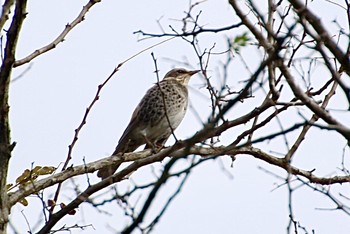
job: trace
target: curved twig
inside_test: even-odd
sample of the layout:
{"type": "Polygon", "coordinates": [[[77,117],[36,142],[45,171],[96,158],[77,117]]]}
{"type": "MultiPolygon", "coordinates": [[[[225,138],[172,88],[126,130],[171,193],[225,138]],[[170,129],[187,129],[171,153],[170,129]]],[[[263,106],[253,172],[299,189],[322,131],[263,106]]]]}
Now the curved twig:
{"type": "Polygon", "coordinates": [[[89,0],[89,1],[83,8],[79,14],[72,22],[67,24],[65,28],[57,38],[53,41],[47,45],[40,48],[36,50],[29,55],[23,58],[18,60],[14,63],[14,67],[17,67],[27,63],[31,61],[35,58],[42,54],[43,54],[55,48],[59,44],[63,42],[65,38],[72,29],[84,20],[85,16],[92,6],[96,4],[97,3],[101,2],[101,0],[89,0]]]}

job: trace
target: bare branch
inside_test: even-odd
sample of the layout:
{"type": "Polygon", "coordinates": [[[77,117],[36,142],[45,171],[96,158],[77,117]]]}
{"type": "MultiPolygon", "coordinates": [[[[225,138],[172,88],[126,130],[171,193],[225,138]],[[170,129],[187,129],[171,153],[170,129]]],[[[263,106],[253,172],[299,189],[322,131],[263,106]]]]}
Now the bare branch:
{"type": "Polygon", "coordinates": [[[235,24],[221,28],[209,29],[199,28],[201,29],[190,31],[191,32],[175,33],[167,33],[157,34],[147,33],[141,30],[135,31],[134,34],[140,34],[149,38],[158,37],[180,37],[195,36],[202,33],[216,33],[225,31],[230,30],[234,28],[237,28],[243,25],[242,23],[239,23],[235,24]]]}
{"type": "Polygon", "coordinates": [[[17,0],[15,4],[15,10],[9,30],[8,29],[4,57],[1,65],[0,72],[0,166],[0,232],[6,232],[6,227],[7,227],[9,211],[7,201],[7,188],[6,184],[9,162],[13,148],[15,144],[10,142],[9,103],[8,105],[9,97],[9,87],[12,69],[14,63],[17,44],[19,33],[26,15],[26,8],[27,0],[17,0]]]}
{"type": "Polygon", "coordinates": [[[89,0],[89,1],[83,8],[79,14],[72,22],[67,24],[64,29],[59,36],[50,43],[47,45],[34,51],[34,52],[27,56],[21,59],[15,61],[14,65],[12,66],[16,67],[20,66],[29,62],[40,55],[45,53],[55,48],[59,44],[63,42],[65,38],[71,30],[84,20],[87,13],[91,8],[93,6],[97,3],[101,2],[101,0],[89,0]]]}
{"type": "Polygon", "coordinates": [[[324,44],[332,53],[340,63],[342,66],[345,72],[350,76],[350,60],[348,59],[348,55],[342,51],[341,50],[333,40],[319,18],[315,15],[299,0],[289,0],[289,1],[293,6],[295,11],[299,16],[301,20],[306,20],[312,25],[313,29],[317,32],[317,37],[312,34],[309,35],[315,38],[320,38],[320,39],[324,44]]]}
{"type": "Polygon", "coordinates": [[[11,11],[11,8],[14,4],[14,0],[6,0],[2,7],[2,10],[0,20],[0,31],[2,31],[4,25],[9,18],[9,15],[11,11]]]}
{"type": "MultiPolygon", "coordinates": [[[[82,120],[78,127],[76,128],[74,132],[75,132],[73,139],[71,143],[68,147],[68,154],[64,164],[61,171],[64,172],[67,168],[68,164],[72,157],[72,155],[73,149],[78,140],[78,137],[81,130],[86,123],[87,122],[87,118],[91,110],[100,97],[100,93],[103,88],[108,82],[119,70],[119,69],[123,64],[124,63],[120,63],[107,78],[102,84],[98,85],[98,88],[96,93],[92,101],[86,110],[82,120]]],[[[59,183],[53,200],[57,202],[60,191],[61,185],[61,183],[59,183]]],[[[52,213],[54,209],[55,206],[51,206],[50,213],[52,213]]]]}

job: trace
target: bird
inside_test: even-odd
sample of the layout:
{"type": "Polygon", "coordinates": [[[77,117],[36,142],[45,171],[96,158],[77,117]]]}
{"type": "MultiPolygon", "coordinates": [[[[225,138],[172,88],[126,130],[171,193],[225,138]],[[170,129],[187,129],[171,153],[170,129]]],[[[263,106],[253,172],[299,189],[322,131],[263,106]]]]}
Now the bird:
{"type": "MultiPolygon", "coordinates": [[[[175,68],[166,73],[163,79],[152,86],[146,93],[135,109],[132,115],[129,123],[118,142],[116,149],[112,155],[128,153],[135,151],[139,146],[146,144],[145,149],[158,149],[162,148],[175,129],[179,126],[185,115],[188,103],[188,84],[191,76],[199,72],[201,70],[187,70],[183,68],[175,68]]],[[[100,169],[97,174],[98,177],[105,179],[114,173],[120,165],[120,163],[117,164],[109,165],[100,169]]]]}

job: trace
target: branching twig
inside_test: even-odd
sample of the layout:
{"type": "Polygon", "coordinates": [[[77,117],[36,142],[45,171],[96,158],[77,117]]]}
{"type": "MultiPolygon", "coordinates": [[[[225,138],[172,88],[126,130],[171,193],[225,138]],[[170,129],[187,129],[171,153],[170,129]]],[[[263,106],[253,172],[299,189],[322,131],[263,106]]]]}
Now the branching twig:
{"type": "Polygon", "coordinates": [[[35,58],[55,48],[59,44],[63,42],[65,38],[71,30],[84,20],[87,13],[91,8],[93,6],[97,3],[101,2],[101,0],[89,0],[89,1],[83,8],[79,14],[72,22],[67,24],[64,29],[59,36],[50,43],[47,45],[34,51],[34,52],[27,56],[23,58],[18,60],[14,63],[14,67],[17,67],[27,63],[31,61],[35,58]]]}
{"type": "Polygon", "coordinates": [[[243,25],[242,23],[238,23],[229,26],[217,29],[205,29],[201,28],[195,31],[186,32],[180,33],[169,33],[155,34],[143,32],[142,30],[135,31],[134,34],[141,34],[149,38],[158,37],[180,37],[195,36],[199,34],[208,32],[209,33],[216,33],[225,31],[230,30],[234,28],[237,28],[243,25]]]}
{"type": "Polygon", "coordinates": [[[4,30],[3,29],[3,27],[6,22],[9,18],[9,15],[11,11],[10,10],[12,9],[10,9],[14,4],[15,1],[13,0],[5,0],[5,2],[2,6],[2,9],[0,21],[0,31],[4,30]]]}
{"type": "MultiPolygon", "coordinates": [[[[68,164],[72,157],[72,152],[75,145],[77,143],[79,134],[81,130],[86,123],[87,122],[87,118],[91,110],[100,97],[100,93],[103,88],[108,82],[119,70],[119,69],[123,64],[124,63],[120,63],[107,78],[104,82],[99,85],[96,93],[92,101],[86,110],[82,120],[78,127],[78,128],[75,129],[75,133],[73,139],[71,143],[68,147],[68,154],[64,164],[61,171],[65,171],[67,168],[68,164]]],[[[61,187],[61,183],[59,183],[53,200],[57,202],[61,187]]],[[[50,210],[51,215],[53,211],[55,206],[52,206],[50,210]]]]}
{"type": "Polygon", "coordinates": [[[157,77],[157,81],[156,83],[160,92],[162,97],[162,101],[163,103],[165,116],[169,127],[171,131],[171,133],[174,138],[176,142],[178,141],[176,135],[175,135],[173,126],[171,124],[168,113],[167,108],[167,103],[166,103],[164,91],[162,89],[160,83],[159,76],[158,72],[159,72],[157,65],[157,61],[155,57],[153,52],[152,51],[151,55],[154,62],[156,77],[157,77]]]}

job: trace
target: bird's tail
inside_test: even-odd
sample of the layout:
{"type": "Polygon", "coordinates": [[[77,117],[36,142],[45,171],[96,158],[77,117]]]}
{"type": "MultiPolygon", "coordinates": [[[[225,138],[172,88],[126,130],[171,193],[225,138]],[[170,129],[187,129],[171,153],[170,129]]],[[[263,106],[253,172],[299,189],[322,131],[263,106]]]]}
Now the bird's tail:
{"type": "Polygon", "coordinates": [[[117,170],[121,163],[117,163],[117,164],[110,165],[103,168],[98,171],[97,176],[103,180],[104,179],[112,175],[117,170]]]}
{"type": "MultiPolygon", "coordinates": [[[[124,154],[125,153],[134,151],[140,145],[134,144],[137,142],[130,142],[130,139],[126,144],[124,141],[120,141],[112,155],[112,156],[117,154],[120,153],[124,154]]],[[[121,162],[113,165],[109,165],[103,168],[98,171],[97,176],[101,178],[102,180],[115,173],[115,172],[121,164],[121,162]]]]}

